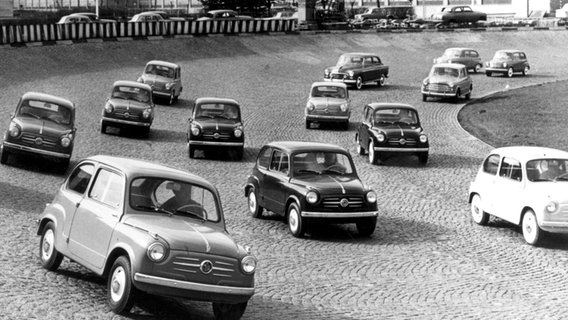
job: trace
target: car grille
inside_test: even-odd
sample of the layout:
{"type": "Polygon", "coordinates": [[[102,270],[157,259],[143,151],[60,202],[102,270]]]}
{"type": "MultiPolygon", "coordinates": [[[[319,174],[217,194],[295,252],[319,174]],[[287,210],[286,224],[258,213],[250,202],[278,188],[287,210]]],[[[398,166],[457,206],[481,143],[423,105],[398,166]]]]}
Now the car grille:
{"type": "Polygon", "coordinates": [[[339,208],[343,209],[356,208],[361,208],[364,206],[364,202],[363,197],[359,196],[329,196],[323,198],[321,204],[324,208],[328,209],[339,208]],[[348,199],[348,204],[345,208],[341,204],[342,199],[348,199]]]}
{"type": "Polygon", "coordinates": [[[24,143],[38,147],[50,148],[54,148],[57,147],[58,143],[57,139],[51,137],[47,137],[35,134],[29,133],[23,133],[21,139],[24,143]],[[36,143],[36,141],[40,141],[41,138],[41,143],[36,143]]]}
{"type": "Polygon", "coordinates": [[[428,88],[430,91],[441,92],[451,92],[450,87],[446,84],[429,84],[428,88]]]}
{"type": "Polygon", "coordinates": [[[116,110],[114,114],[116,118],[135,121],[140,119],[141,117],[139,113],[135,112],[133,112],[134,110],[127,111],[125,110],[116,110]]]}
{"type": "Polygon", "coordinates": [[[346,78],[346,74],[344,74],[332,73],[330,76],[331,79],[335,79],[342,80],[346,78]]]}
{"type": "Polygon", "coordinates": [[[230,140],[232,136],[232,133],[226,132],[222,132],[215,130],[204,130],[203,133],[203,139],[208,140],[230,140]]]}
{"type": "Polygon", "coordinates": [[[405,138],[399,137],[401,138],[389,138],[388,141],[387,141],[389,145],[394,146],[415,146],[417,143],[416,139],[412,138],[405,138]]]}
{"type": "Polygon", "coordinates": [[[237,259],[200,253],[189,252],[185,251],[171,251],[172,256],[168,263],[156,269],[159,275],[186,281],[194,281],[198,280],[210,284],[216,284],[223,282],[231,281],[242,277],[241,273],[239,270],[239,264],[237,259]],[[201,264],[205,261],[210,261],[213,267],[210,273],[206,274],[201,269],[201,264]]]}

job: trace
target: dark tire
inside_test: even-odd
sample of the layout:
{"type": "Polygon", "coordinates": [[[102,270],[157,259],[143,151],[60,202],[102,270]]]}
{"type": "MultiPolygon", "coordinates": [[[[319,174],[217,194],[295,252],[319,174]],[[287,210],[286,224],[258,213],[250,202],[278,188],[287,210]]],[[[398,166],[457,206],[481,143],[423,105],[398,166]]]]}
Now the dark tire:
{"type": "Polygon", "coordinates": [[[429,156],[429,153],[427,152],[423,152],[418,155],[419,161],[422,164],[427,164],[429,156]]]}
{"type": "Polygon", "coordinates": [[[422,101],[426,102],[428,98],[428,96],[424,94],[422,96],[422,101]]]}
{"type": "Polygon", "coordinates": [[[299,206],[293,201],[288,208],[287,213],[287,217],[288,227],[291,234],[295,237],[300,238],[304,236],[305,232],[305,221],[301,216],[301,212],[299,206]]]}
{"type": "Polygon", "coordinates": [[[537,246],[542,238],[543,233],[538,224],[537,219],[535,213],[531,210],[527,210],[523,216],[522,221],[522,230],[523,236],[526,242],[531,245],[537,246]]]}
{"type": "Polygon", "coordinates": [[[107,282],[107,300],[109,305],[114,312],[118,314],[128,314],[134,303],[135,293],[135,289],[132,284],[131,271],[131,265],[129,259],[125,256],[119,256],[114,262],[110,270],[107,282]]]}
{"type": "Polygon", "coordinates": [[[258,202],[258,197],[256,193],[255,187],[251,187],[247,198],[247,202],[249,210],[250,215],[254,218],[261,218],[264,208],[259,205],[258,202]]]}
{"type": "Polygon", "coordinates": [[[357,230],[360,236],[364,237],[368,237],[372,235],[374,233],[376,226],[377,222],[377,218],[375,217],[370,217],[372,218],[367,218],[361,219],[358,221],[356,223],[357,230]]]}
{"type": "Polygon", "coordinates": [[[175,97],[174,92],[171,92],[168,99],[168,105],[172,105],[175,101],[175,97]]]}
{"type": "Polygon", "coordinates": [[[355,86],[357,90],[361,90],[361,89],[363,85],[363,81],[361,76],[358,76],[356,80],[356,82],[355,86]]]}
{"type": "Polygon", "coordinates": [[[42,267],[48,270],[53,271],[57,269],[60,265],[64,256],[56,250],[55,245],[55,231],[53,222],[49,221],[44,227],[41,236],[39,249],[40,259],[42,267]]]}
{"type": "Polygon", "coordinates": [[[2,164],[6,164],[8,160],[9,154],[9,152],[4,148],[2,148],[2,152],[0,158],[0,163],[2,164]]]}
{"type": "Polygon", "coordinates": [[[365,155],[365,150],[361,144],[361,142],[358,135],[357,134],[355,138],[356,146],[356,150],[359,155],[365,155]]]}
{"type": "Polygon", "coordinates": [[[214,302],[212,305],[214,315],[216,320],[237,320],[241,318],[245,311],[247,306],[247,302],[240,303],[234,304],[222,303],[218,303],[214,302]]]}
{"type": "Polygon", "coordinates": [[[508,67],[510,68],[508,69],[506,74],[509,78],[513,77],[514,73],[514,71],[512,67],[508,67]]]}
{"type": "Polygon", "coordinates": [[[307,120],[306,119],[305,125],[306,129],[311,129],[311,121],[307,120]]]}
{"type": "Polygon", "coordinates": [[[381,87],[385,85],[385,83],[386,79],[384,74],[381,74],[379,80],[377,82],[378,86],[381,87]]]}
{"type": "Polygon", "coordinates": [[[527,66],[525,66],[522,72],[523,77],[524,76],[527,76],[529,74],[530,68],[527,66]]]}
{"type": "Polygon", "coordinates": [[[368,155],[369,163],[372,164],[376,164],[378,159],[378,155],[376,151],[374,149],[374,141],[371,140],[369,143],[368,148],[368,155]]]}
{"type": "Polygon", "coordinates": [[[348,129],[349,131],[349,120],[345,121],[342,125],[343,129],[347,131],[348,129]]]}
{"type": "Polygon", "coordinates": [[[477,73],[481,72],[482,66],[481,64],[476,64],[474,68],[474,72],[477,73]]]}
{"type": "Polygon", "coordinates": [[[492,72],[488,71],[486,71],[486,75],[487,77],[491,77],[492,76],[492,72]]]}
{"type": "Polygon", "coordinates": [[[189,145],[188,148],[188,152],[189,158],[192,158],[192,160],[195,156],[195,147],[194,147],[191,145],[189,145]]]}
{"type": "Polygon", "coordinates": [[[459,87],[456,92],[456,94],[454,98],[456,100],[458,100],[459,99],[461,95],[461,91],[459,87]]]}
{"type": "Polygon", "coordinates": [[[471,215],[472,219],[476,224],[484,226],[488,224],[489,218],[489,214],[487,214],[484,210],[483,212],[483,207],[481,197],[478,195],[474,195],[471,202],[471,215]]]}
{"type": "Polygon", "coordinates": [[[235,150],[235,156],[234,154],[235,158],[234,159],[239,161],[242,160],[244,152],[244,149],[241,147],[240,147],[235,150]]]}
{"type": "Polygon", "coordinates": [[[471,98],[471,91],[469,92],[465,95],[465,99],[468,100],[472,99],[471,98]]]}
{"type": "Polygon", "coordinates": [[[107,124],[104,122],[102,122],[101,125],[101,133],[106,134],[107,128],[107,124]]]}

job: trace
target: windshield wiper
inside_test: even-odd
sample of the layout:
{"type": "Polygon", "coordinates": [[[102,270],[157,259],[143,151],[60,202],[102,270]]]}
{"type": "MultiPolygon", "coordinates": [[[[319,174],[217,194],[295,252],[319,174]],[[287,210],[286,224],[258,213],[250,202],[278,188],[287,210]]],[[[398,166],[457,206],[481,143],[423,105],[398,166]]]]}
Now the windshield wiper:
{"type": "Polygon", "coordinates": [[[138,205],[134,207],[138,209],[152,210],[151,211],[159,212],[167,214],[171,216],[175,213],[163,208],[155,206],[150,206],[138,205]]]}

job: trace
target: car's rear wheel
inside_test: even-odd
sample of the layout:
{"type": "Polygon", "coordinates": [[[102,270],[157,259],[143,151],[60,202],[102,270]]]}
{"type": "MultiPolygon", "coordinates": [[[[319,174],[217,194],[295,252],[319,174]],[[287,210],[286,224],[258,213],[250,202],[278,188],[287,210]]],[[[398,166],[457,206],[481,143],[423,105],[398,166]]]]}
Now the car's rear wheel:
{"type": "Polygon", "coordinates": [[[524,75],[522,76],[527,76],[529,73],[529,69],[531,69],[527,66],[525,66],[522,73],[524,75]]]}
{"type": "Polygon", "coordinates": [[[513,77],[514,71],[512,67],[508,67],[510,68],[507,70],[507,75],[509,78],[513,77]]]}
{"type": "Polygon", "coordinates": [[[359,235],[364,237],[368,237],[374,233],[376,226],[377,222],[377,218],[375,217],[371,217],[369,218],[363,218],[356,222],[357,232],[358,230],[359,235]]]}
{"type": "Polygon", "coordinates": [[[357,77],[355,86],[357,90],[360,90],[361,89],[363,85],[363,81],[361,76],[360,76],[358,77],[357,77]]]}
{"type": "Polygon", "coordinates": [[[369,163],[372,164],[376,164],[377,162],[377,154],[375,150],[374,149],[374,141],[371,140],[369,143],[368,150],[368,155],[369,163]]]}
{"type": "Polygon", "coordinates": [[[360,139],[358,133],[355,137],[356,146],[356,150],[359,155],[365,155],[365,149],[362,147],[360,139]]]}
{"type": "Polygon", "coordinates": [[[471,215],[472,219],[476,224],[481,225],[487,225],[487,224],[489,220],[489,214],[488,214],[483,210],[483,206],[482,201],[480,196],[476,194],[472,199],[471,204],[471,215]]]}
{"type": "Polygon", "coordinates": [[[135,289],[132,284],[131,273],[131,265],[129,259],[124,256],[119,256],[114,262],[110,270],[107,285],[107,300],[112,310],[118,314],[127,314],[134,304],[135,293],[135,289]]]}
{"type": "Polygon", "coordinates": [[[536,246],[541,239],[542,235],[542,231],[538,225],[537,219],[535,213],[531,210],[527,210],[523,216],[522,223],[522,230],[523,236],[526,242],[531,245],[536,246]]]}
{"type": "Polygon", "coordinates": [[[55,230],[53,222],[49,221],[43,229],[42,234],[40,241],[40,259],[42,267],[48,270],[53,271],[57,269],[60,265],[64,256],[56,250],[55,245],[55,230]]]}
{"type": "Polygon", "coordinates": [[[486,75],[487,77],[491,77],[492,76],[492,72],[488,71],[486,71],[486,75]]]}
{"type": "Polygon", "coordinates": [[[287,220],[290,233],[295,237],[302,237],[305,233],[305,221],[303,220],[299,206],[294,202],[288,206],[287,220]]]}
{"type": "Polygon", "coordinates": [[[480,64],[476,64],[474,68],[474,72],[477,73],[479,73],[481,71],[482,67],[482,65],[480,64]]]}
{"type": "Polygon", "coordinates": [[[213,302],[212,306],[215,319],[222,320],[237,320],[241,318],[245,311],[247,306],[247,302],[239,303],[235,304],[223,303],[219,303],[213,302]]]}
{"type": "Polygon", "coordinates": [[[264,208],[259,205],[257,196],[256,191],[254,187],[251,187],[249,191],[248,198],[248,205],[249,211],[252,217],[255,218],[260,218],[262,215],[263,209],[264,208]]]}
{"type": "Polygon", "coordinates": [[[377,82],[379,87],[381,87],[385,85],[385,81],[386,79],[384,74],[381,74],[379,80],[377,82]]]}
{"type": "Polygon", "coordinates": [[[9,155],[9,152],[4,148],[2,148],[0,159],[0,163],[3,164],[7,163],[9,155]]]}

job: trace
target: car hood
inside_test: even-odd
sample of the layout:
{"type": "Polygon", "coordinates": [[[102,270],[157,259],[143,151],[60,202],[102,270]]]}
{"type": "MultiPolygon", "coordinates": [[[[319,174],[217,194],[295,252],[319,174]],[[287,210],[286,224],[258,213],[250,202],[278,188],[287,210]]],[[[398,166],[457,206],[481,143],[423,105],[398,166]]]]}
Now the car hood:
{"type": "Polygon", "coordinates": [[[26,118],[25,120],[21,118],[15,118],[13,121],[21,127],[23,133],[24,132],[39,134],[58,138],[63,135],[72,131],[71,126],[58,124],[54,122],[49,120],[30,118],[26,118]]]}
{"type": "Polygon", "coordinates": [[[382,132],[386,134],[390,138],[398,137],[402,138],[403,137],[407,138],[412,137],[418,137],[423,131],[421,127],[417,125],[411,125],[400,123],[394,124],[386,124],[379,127],[374,127],[374,129],[382,132]]]}
{"type": "Polygon", "coordinates": [[[291,182],[300,185],[315,189],[323,195],[330,194],[363,194],[366,190],[364,185],[358,177],[352,175],[348,176],[344,176],[335,174],[315,174],[311,175],[305,175],[293,178],[291,182]]]}
{"type": "Polygon", "coordinates": [[[231,237],[225,232],[213,227],[208,226],[208,222],[204,222],[200,220],[184,217],[163,215],[128,215],[123,221],[123,223],[159,236],[167,241],[171,250],[178,250],[212,254],[237,258],[238,247],[231,237]]]}
{"type": "Polygon", "coordinates": [[[459,78],[448,76],[432,76],[428,78],[428,82],[431,83],[449,83],[454,82],[454,83],[459,81],[459,78]]]}
{"type": "Polygon", "coordinates": [[[327,68],[333,73],[345,73],[351,70],[361,69],[361,66],[350,64],[347,65],[339,66],[334,66],[327,68]]]}
{"type": "MultiPolygon", "coordinates": [[[[536,195],[541,195],[547,197],[546,201],[557,201],[564,204],[568,203],[568,181],[540,181],[536,182],[528,183],[525,193],[531,194],[534,198],[539,197],[536,195]]],[[[542,198],[544,200],[546,199],[542,198]]]]}
{"type": "Polygon", "coordinates": [[[198,125],[203,129],[210,129],[223,131],[227,130],[228,131],[232,131],[237,127],[242,126],[242,123],[238,121],[226,119],[218,118],[209,119],[205,118],[198,118],[200,119],[193,122],[198,125]]]}
{"type": "Polygon", "coordinates": [[[155,83],[163,83],[163,84],[167,83],[174,82],[174,80],[170,78],[157,75],[145,74],[141,76],[141,77],[146,85],[147,84],[151,85],[155,83]]]}
{"type": "Polygon", "coordinates": [[[148,103],[139,102],[135,100],[113,98],[109,100],[115,108],[125,108],[129,109],[131,108],[140,109],[144,109],[149,107],[148,103]]]}
{"type": "Polygon", "coordinates": [[[348,102],[344,99],[340,98],[317,97],[313,97],[309,99],[311,103],[314,104],[315,108],[324,108],[332,106],[340,106],[345,103],[348,102]]]}

